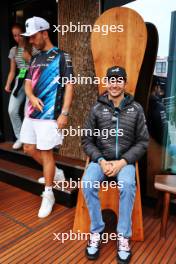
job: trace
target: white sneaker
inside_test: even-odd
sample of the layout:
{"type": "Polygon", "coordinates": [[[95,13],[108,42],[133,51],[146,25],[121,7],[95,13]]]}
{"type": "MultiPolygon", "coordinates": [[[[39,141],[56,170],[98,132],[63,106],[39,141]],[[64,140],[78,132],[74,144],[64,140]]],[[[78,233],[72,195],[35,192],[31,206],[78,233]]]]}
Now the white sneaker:
{"type": "MultiPolygon", "coordinates": [[[[55,176],[54,177],[54,181],[65,181],[65,178],[63,170],[56,168],[55,176]]],[[[38,180],[39,183],[44,184],[45,184],[45,178],[44,177],[40,177],[38,180]]]]}
{"type": "Polygon", "coordinates": [[[21,149],[23,144],[22,141],[21,143],[19,139],[17,140],[16,141],[13,145],[12,148],[15,150],[21,149]]]}
{"type": "Polygon", "coordinates": [[[52,191],[49,194],[47,191],[47,193],[44,191],[41,196],[43,197],[40,209],[39,208],[38,217],[40,218],[44,218],[48,216],[52,211],[53,206],[55,202],[55,200],[54,195],[52,191]]]}

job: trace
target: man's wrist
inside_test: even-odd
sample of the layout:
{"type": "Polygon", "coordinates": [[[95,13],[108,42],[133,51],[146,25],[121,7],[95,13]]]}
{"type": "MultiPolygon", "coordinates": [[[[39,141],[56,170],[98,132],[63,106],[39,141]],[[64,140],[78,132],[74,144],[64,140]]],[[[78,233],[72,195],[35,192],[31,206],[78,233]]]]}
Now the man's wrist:
{"type": "Polygon", "coordinates": [[[101,164],[101,162],[106,160],[102,157],[100,157],[100,159],[99,157],[97,161],[100,166],[101,164]]]}
{"type": "Polygon", "coordinates": [[[63,110],[62,109],[61,114],[65,116],[69,116],[69,111],[63,110]]]}
{"type": "Polygon", "coordinates": [[[126,166],[127,165],[127,161],[126,160],[122,158],[120,161],[121,161],[122,166],[126,166]]]}
{"type": "Polygon", "coordinates": [[[34,94],[29,94],[31,95],[28,95],[29,100],[31,100],[31,99],[35,98],[34,94]]]}

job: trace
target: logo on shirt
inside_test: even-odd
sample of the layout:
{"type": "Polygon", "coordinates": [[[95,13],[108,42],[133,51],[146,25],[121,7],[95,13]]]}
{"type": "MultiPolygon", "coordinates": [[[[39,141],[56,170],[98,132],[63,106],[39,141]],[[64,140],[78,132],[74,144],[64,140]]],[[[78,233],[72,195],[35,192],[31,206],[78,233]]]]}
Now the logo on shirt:
{"type": "Polygon", "coordinates": [[[50,55],[47,59],[48,62],[53,61],[55,59],[55,55],[51,56],[50,55]]]}

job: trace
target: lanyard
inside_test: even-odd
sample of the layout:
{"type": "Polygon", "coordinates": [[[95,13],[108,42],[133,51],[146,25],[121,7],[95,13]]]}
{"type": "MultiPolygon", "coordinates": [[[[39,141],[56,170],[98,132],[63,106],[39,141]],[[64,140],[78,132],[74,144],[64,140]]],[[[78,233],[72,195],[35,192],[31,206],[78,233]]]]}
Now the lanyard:
{"type": "Polygon", "coordinates": [[[18,75],[18,78],[23,79],[24,79],[26,74],[27,70],[26,68],[21,68],[18,75]]]}

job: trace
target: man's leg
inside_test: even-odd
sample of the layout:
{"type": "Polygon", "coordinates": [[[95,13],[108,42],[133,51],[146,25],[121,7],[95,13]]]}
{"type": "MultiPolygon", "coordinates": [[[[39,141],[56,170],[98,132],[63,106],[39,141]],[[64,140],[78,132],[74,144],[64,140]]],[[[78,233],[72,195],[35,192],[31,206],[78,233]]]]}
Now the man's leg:
{"type": "Polygon", "coordinates": [[[40,164],[43,166],[43,173],[45,180],[45,190],[42,195],[43,197],[40,209],[39,210],[38,217],[42,218],[46,217],[51,213],[53,206],[55,202],[53,191],[52,189],[53,181],[55,173],[55,162],[53,152],[53,150],[40,150],[36,149],[36,145],[34,144],[24,144],[24,152],[28,154],[35,160],[40,164]]]}
{"type": "MultiPolygon", "coordinates": [[[[55,173],[55,162],[53,152],[53,150],[43,150],[40,152],[43,166],[43,174],[45,178],[45,185],[48,186],[52,186],[55,173]]],[[[37,158],[39,158],[38,155],[37,158]]]]}
{"type": "Polygon", "coordinates": [[[91,162],[88,166],[82,179],[83,183],[83,191],[86,202],[88,208],[91,221],[91,227],[90,229],[91,233],[97,233],[101,232],[104,228],[105,225],[102,218],[101,207],[98,195],[99,188],[95,188],[94,185],[96,186],[98,182],[102,182],[104,179],[104,175],[100,166],[98,163],[91,162]]]}
{"type": "MultiPolygon", "coordinates": [[[[46,156],[45,154],[42,158],[42,154],[40,150],[36,149],[36,145],[34,144],[25,144],[23,145],[24,153],[25,153],[29,155],[37,162],[41,165],[43,166],[43,159],[46,160],[48,159],[48,156],[47,154],[46,156]]],[[[55,161],[54,159],[53,152],[51,152],[53,153],[48,155],[51,156],[49,159],[51,160],[51,159],[54,160],[54,178],[53,179],[57,181],[60,181],[65,180],[64,174],[62,170],[57,168],[55,165],[55,161]]],[[[44,177],[39,178],[38,181],[43,184],[45,184],[45,182],[46,178],[47,176],[48,178],[48,173],[45,173],[43,167],[43,173],[44,177]],[[46,177],[44,176],[46,175],[46,177]]],[[[50,163],[46,165],[49,166],[50,163]]],[[[52,185],[51,183],[50,185],[52,185]]]]}
{"type": "Polygon", "coordinates": [[[34,144],[24,144],[23,147],[24,153],[28,154],[29,155],[37,162],[41,165],[43,165],[43,163],[41,155],[41,151],[37,149],[36,150],[36,145],[34,144]]]}
{"type": "Polygon", "coordinates": [[[117,233],[119,234],[118,241],[118,247],[117,256],[118,262],[123,263],[129,263],[132,254],[131,251],[129,242],[129,238],[130,238],[132,233],[131,228],[131,218],[134,202],[136,190],[135,175],[135,166],[133,165],[127,165],[121,169],[117,176],[117,181],[118,179],[120,185],[124,185],[120,188],[120,193],[119,212],[119,216],[117,228],[117,233]]]}
{"type": "Polygon", "coordinates": [[[118,221],[117,230],[118,233],[122,233],[123,237],[131,237],[131,232],[132,234],[131,227],[131,218],[133,207],[135,196],[136,190],[135,171],[135,166],[133,165],[127,165],[121,169],[117,176],[117,181],[122,181],[119,183],[123,184],[122,188],[118,189],[120,190],[120,194],[119,213],[119,217],[118,221]]]}
{"type": "MultiPolygon", "coordinates": [[[[58,145],[62,143],[62,139],[58,133],[58,129],[57,122],[53,120],[45,120],[41,121],[40,120],[33,122],[33,125],[36,136],[36,148],[40,150],[40,155],[38,155],[38,152],[34,151],[34,157],[40,161],[41,160],[42,161],[43,169],[44,180],[45,188],[44,192],[42,194],[43,199],[42,200],[41,206],[39,210],[38,217],[41,218],[47,217],[52,211],[53,206],[55,202],[55,200],[53,190],[53,180],[60,181],[62,180],[60,176],[56,178],[56,174],[58,169],[56,169],[55,165],[55,161],[53,152],[53,148],[58,145]]],[[[65,181],[65,177],[61,177],[64,179],[65,181]]]]}
{"type": "Polygon", "coordinates": [[[85,174],[82,179],[83,183],[83,191],[86,202],[88,208],[91,221],[91,225],[90,232],[91,230],[91,235],[90,239],[86,248],[86,255],[88,259],[94,260],[98,258],[99,254],[100,245],[101,239],[101,235],[100,233],[104,230],[105,224],[102,218],[101,207],[98,195],[99,187],[100,183],[104,180],[104,175],[100,166],[98,163],[91,162],[85,172],[85,174]]]}
{"type": "Polygon", "coordinates": [[[52,211],[53,206],[55,202],[55,200],[52,186],[55,173],[55,162],[53,152],[53,150],[41,150],[41,156],[43,167],[43,172],[45,179],[45,189],[42,195],[43,199],[42,200],[41,206],[39,210],[38,217],[41,218],[47,217],[52,211]]]}

